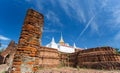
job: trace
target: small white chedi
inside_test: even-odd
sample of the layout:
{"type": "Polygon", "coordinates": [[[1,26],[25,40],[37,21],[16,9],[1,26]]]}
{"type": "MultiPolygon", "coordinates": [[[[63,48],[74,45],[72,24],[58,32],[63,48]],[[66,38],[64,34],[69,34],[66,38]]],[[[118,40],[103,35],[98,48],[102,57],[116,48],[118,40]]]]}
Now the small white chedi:
{"type": "Polygon", "coordinates": [[[67,43],[64,42],[62,35],[61,36],[59,43],[56,43],[54,39],[54,36],[52,39],[50,43],[45,46],[47,47],[57,49],[58,51],[66,53],[74,53],[76,48],[77,48],[75,44],[75,42],[73,46],[71,46],[67,43]]]}

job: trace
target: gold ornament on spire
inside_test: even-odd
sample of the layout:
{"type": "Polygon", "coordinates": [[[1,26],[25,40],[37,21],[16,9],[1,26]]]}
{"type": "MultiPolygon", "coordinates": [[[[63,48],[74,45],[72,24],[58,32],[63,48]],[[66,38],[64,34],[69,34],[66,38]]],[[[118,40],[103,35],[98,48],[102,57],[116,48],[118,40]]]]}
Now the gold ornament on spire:
{"type": "Polygon", "coordinates": [[[62,32],[61,34],[61,37],[59,43],[60,45],[64,45],[64,41],[62,36],[62,32]]]}

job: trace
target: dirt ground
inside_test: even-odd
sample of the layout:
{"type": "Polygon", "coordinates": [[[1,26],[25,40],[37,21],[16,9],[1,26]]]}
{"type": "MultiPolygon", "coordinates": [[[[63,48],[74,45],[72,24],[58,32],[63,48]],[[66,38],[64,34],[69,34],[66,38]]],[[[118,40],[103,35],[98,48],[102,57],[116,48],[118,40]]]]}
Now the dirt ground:
{"type": "Polygon", "coordinates": [[[61,68],[47,69],[43,69],[39,70],[39,72],[37,73],[120,73],[120,70],[112,70],[110,71],[106,70],[102,70],[88,69],[79,69],[73,68],[63,67],[65,68],[61,68]]]}
{"type": "Polygon", "coordinates": [[[0,64],[0,73],[4,73],[7,69],[7,65],[6,64],[2,64],[1,66],[0,64]]]}
{"type": "MultiPolygon", "coordinates": [[[[120,73],[120,70],[108,70],[110,71],[106,70],[102,70],[88,69],[74,68],[66,67],[62,67],[64,68],[60,68],[46,69],[41,69],[37,72],[40,73],[120,73]]],[[[0,73],[4,73],[7,68],[7,65],[6,64],[2,64],[1,66],[0,64],[0,73]]]]}

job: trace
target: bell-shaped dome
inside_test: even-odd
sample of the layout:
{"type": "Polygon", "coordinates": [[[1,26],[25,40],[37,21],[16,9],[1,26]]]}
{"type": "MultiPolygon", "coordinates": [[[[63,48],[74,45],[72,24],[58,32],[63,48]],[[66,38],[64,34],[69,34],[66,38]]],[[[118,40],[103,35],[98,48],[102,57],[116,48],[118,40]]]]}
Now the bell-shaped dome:
{"type": "Polygon", "coordinates": [[[53,37],[50,43],[45,46],[48,47],[57,49],[58,47],[58,46],[55,41],[54,38],[55,37],[53,37]]]}

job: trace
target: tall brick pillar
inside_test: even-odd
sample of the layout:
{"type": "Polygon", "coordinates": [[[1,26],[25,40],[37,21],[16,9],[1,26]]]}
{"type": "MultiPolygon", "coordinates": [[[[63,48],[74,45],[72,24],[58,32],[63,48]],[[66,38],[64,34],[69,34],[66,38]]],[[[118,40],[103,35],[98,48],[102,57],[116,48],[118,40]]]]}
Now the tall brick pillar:
{"type": "Polygon", "coordinates": [[[42,33],[42,29],[44,21],[44,19],[43,15],[31,9],[30,8],[27,12],[24,22],[24,25],[23,25],[21,34],[19,40],[17,50],[13,61],[13,65],[11,73],[34,73],[37,69],[36,65],[35,64],[36,60],[35,62],[36,58],[37,50],[41,43],[40,39],[41,40],[42,33]]]}

